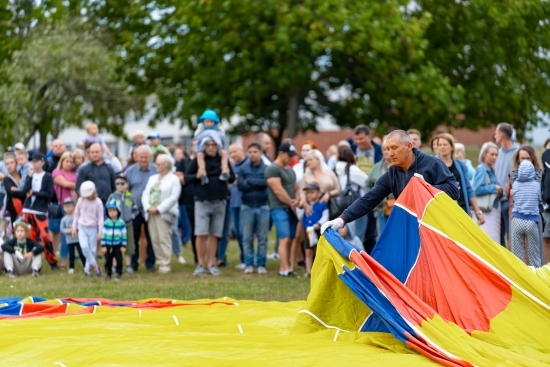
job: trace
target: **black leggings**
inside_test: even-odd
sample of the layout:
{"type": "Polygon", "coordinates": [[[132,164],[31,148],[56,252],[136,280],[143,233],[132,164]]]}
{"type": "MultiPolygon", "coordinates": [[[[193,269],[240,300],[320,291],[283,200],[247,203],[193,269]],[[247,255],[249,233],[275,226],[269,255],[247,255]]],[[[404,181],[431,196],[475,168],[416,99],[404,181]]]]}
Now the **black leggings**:
{"type": "Polygon", "coordinates": [[[123,262],[122,260],[121,245],[114,246],[106,246],[107,251],[105,254],[105,270],[108,276],[112,276],[112,270],[113,258],[117,259],[116,260],[116,273],[120,276],[122,273],[122,266],[123,262]]]}
{"type": "Polygon", "coordinates": [[[69,256],[69,267],[70,269],[74,269],[75,257],[75,247],[78,252],[79,256],[83,266],[84,268],[86,260],[82,252],[82,250],[79,243],[77,242],[78,243],[67,244],[68,248],[69,256]]]}

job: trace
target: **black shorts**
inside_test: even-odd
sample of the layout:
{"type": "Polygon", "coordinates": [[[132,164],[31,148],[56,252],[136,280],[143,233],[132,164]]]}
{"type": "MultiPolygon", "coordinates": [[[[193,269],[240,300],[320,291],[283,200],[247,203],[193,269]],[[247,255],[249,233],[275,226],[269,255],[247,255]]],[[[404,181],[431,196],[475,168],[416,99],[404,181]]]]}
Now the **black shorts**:
{"type": "MultiPolygon", "coordinates": [[[[304,230],[304,238],[302,242],[302,249],[305,250],[315,250],[317,246],[317,244],[315,244],[312,246],[310,246],[309,240],[309,236],[307,236],[307,233],[305,229],[304,230]]],[[[315,230],[316,233],[318,238],[322,237],[321,236],[320,229],[319,230],[315,230]]]]}

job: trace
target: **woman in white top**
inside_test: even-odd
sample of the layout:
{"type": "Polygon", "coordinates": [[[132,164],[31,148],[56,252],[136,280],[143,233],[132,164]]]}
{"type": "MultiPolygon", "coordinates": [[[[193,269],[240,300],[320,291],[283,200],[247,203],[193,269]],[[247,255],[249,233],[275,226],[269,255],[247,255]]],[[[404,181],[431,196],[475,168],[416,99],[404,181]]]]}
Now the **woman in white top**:
{"type": "MultiPolygon", "coordinates": [[[[356,159],[354,154],[350,147],[345,145],[339,145],[338,150],[337,162],[335,168],[335,170],[341,189],[344,190],[347,184],[347,172],[349,168],[349,178],[352,189],[358,190],[361,195],[365,194],[366,183],[368,178],[367,174],[362,171],[356,164],[356,159]]],[[[355,230],[355,235],[363,242],[364,236],[367,226],[367,215],[354,220],[355,230]]]]}
{"type": "Polygon", "coordinates": [[[171,158],[165,154],[160,154],[156,159],[155,163],[157,167],[158,173],[150,177],[148,181],[142,197],[143,208],[147,222],[153,248],[159,269],[159,273],[166,273],[170,272],[170,259],[172,247],[171,229],[177,218],[179,212],[178,201],[181,191],[181,185],[177,176],[172,171],[173,163],[171,158]]]}
{"type": "Polygon", "coordinates": [[[355,163],[356,160],[351,148],[342,145],[338,147],[337,161],[335,167],[335,172],[338,178],[340,186],[342,189],[346,187],[347,183],[347,171],[349,167],[350,183],[359,189],[361,195],[365,195],[365,188],[368,177],[368,175],[359,169],[359,168],[355,163]]]}

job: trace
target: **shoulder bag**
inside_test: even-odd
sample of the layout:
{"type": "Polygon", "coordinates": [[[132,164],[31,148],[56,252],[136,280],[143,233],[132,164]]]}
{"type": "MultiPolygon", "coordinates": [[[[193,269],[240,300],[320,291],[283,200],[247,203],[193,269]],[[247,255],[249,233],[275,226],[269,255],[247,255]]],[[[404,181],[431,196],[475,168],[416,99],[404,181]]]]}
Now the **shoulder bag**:
{"type": "MultiPolygon", "coordinates": [[[[497,198],[497,194],[495,193],[491,193],[493,194],[487,194],[482,196],[478,196],[477,199],[479,208],[481,211],[486,213],[491,211],[493,207],[494,203],[494,202],[497,198]]],[[[486,171],[485,176],[485,183],[486,185],[490,184],[490,181],[488,173],[486,171]]]]}
{"type": "Polygon", "coordinates": [[[359,189],[354,189],[350,181],[350,166],[346,167],[346,172],[347,180],[346,185],[341,191],[339,195],[331,198],[329,202],[329,216],[331,220],[336,218],[340,216],[353,202],[361,197],[359,189]]]}

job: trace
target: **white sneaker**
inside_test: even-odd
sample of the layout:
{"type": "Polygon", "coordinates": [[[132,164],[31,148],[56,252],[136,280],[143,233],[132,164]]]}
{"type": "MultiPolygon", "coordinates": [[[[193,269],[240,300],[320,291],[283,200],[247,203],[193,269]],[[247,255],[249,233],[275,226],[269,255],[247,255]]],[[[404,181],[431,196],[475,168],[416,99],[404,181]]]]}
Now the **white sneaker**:
{"type": "Polygon", "coordinates": [[[75,270],[72,268],[71,267],[68,271],[68,274],[74,274],[75,270]]]}
{"type": "Polygon", "coordinates": [[[245,270],[244,271],[245,274],[252,274],[254,271],[254,267],[252,266],[246,266],[245,270]]]}
{"type": "Polygon", "coordinates": [[[160,266],[158,272],[161,274],[166,274],[170,272],[171,270],[170,266],[160,266]]]}
{"type": "Polygon", "coordinates": [[[182,255],[179,255],[177,260],[178,262],[178,263],[182,264],[186,264],[186,261],[182,255]]]}
{"type": "Polygon", "coordinates": [[[273,252],[273,253],[267,255],[267,259],[272,260],[279,260],[280,258],[278,254],[278,253],[273,252]]]}
{"type": "Polygon", "coordinates": [[[244,270],[247,266],[245,265],[247,264],[241,263],[237,265],[236,264],[235,268],[240,270],[244,270]]]}
{"type": "Polygon", "coordinates": [[[266,274],[267,272],[266,268],[262,266],[259,266],[257,269],[257,273],[260,274],[266,274]]]}

